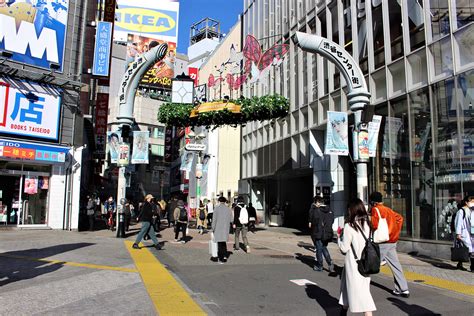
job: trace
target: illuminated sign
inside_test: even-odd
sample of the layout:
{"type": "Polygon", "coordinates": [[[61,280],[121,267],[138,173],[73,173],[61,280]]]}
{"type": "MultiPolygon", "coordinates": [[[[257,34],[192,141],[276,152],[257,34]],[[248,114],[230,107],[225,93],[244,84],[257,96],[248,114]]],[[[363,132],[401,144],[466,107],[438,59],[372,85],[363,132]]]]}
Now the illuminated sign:
{"type": "Polygon", "coordinates": [[[43,1],[45,0],[17,0],[15,1],[9,1],[0,8],[0,50],[6,50],[13,53],[12,60],[35,66],[49,69],[51,63],[58,64],[61,72],[63,67],[65,41],[67,26],[69,0],[43,1]]]}
{"type": "Polygon", "coordinates": [[[55,146],[23,142],[10,140],[0,139],[0,157],[12,159],[25,160],[42,161],[60,163],[64,163],[66,160],[66,156],[69,150],[68,147],[55,146]]]}
{"type": "MultiPolygon", "coordinates": [[[[33,91],[21,91],[7,84],[0,81],[0,133],[54,140],[57,140],[59,135],[59,126],[61,98],[59,96],[33,91]]],[[[27,83],[34,87],[35,85],[30,82],[27,83]]]]}
{"type": "Polygon", "coordinates": [[[128,34],[132,34],[144,36],[150,38],[173,42],[177,43],[178,31],[179,2],[171,1],[147,1],[139,2],[135,0],[117,0],[118,8],[115,12],[116,18],[114,33],[114,39],[118,41],[127,41],[128,34]]]}

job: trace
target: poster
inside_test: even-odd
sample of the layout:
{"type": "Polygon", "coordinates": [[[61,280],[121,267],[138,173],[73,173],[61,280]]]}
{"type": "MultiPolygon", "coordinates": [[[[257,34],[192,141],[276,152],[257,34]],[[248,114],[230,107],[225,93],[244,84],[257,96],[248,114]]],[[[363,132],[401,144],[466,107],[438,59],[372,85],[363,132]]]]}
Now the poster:
{"type": "Polygon", "coordinates": [[[39,191],[37,191],[38,187],[38,178],[33,176],[29,177],[30,176],[26,176],[25,179],[24,189],[24,193],[29,194],[35,194],[39,191]]]}
{"type": "Polygon", "coordinates": [[[111,163],[117,163],[119,154],[119,145],[121,141],[121,137],[119,136],[118,132],[114,132],[110,131],[108,132],[107,133],[107,149],[110,154],[111,163]]]}
{"type": "Polygon", "coordinates": [[[369,157],[369,149],[368,145],[369,135],[368,131],[360,131],[358,134],[358,157],[361,159],[368,159],[369,157]]]}
{"type": "Polygon", "coordinates": [[[49,177],[38,176],[38,187],[42,190],[48,190],[49,188],[49,177]]]}
{"type": "Polygon", "coordinates": [[[368,143],[369,157],[376,157],[376,151],[378,140],[378,136],[382,119],[382,116],[378,115],[374,115],[371,122],[369,122],[368,127],[368,143]]]}
{"type": "Polygon", "coordinates": [[[326,141],[325,154],[330,155],[349,155],[348,134],[348,118],[347,113],[343,112],[338,112],[328,111],[327,114],[328,115],[326,141]]]}
{"type": "Polygon", "coordinates": [[[133,147],[131,161],[132,164],[149,164],[149,131],[133,131],[133,147]]]}
{"type": "Polygon", "coordinates": [[[184,171],[188,174],[191,170],[194,158],[194,156],[193,152],[187,152],[185,151],[181,157],[181,164],[180,171],[184,171]]]}
{"type": "Polygon", "coordinates": [[[120,143],[119,146],[119,155],[117,163],[120,166],[125,166],[129,165],[130,148],[129,144],[125,143],[120,143]]]}
{"type": "Polygon", "coordinates": [[[394,117],[386,117],[386,121],[383,138],[382,157],[385,158],[396,159],[400,157],[400,153],[401,151],[399,147],[398,136],[400,130],[402,126],[402,119],[394,117]]]}

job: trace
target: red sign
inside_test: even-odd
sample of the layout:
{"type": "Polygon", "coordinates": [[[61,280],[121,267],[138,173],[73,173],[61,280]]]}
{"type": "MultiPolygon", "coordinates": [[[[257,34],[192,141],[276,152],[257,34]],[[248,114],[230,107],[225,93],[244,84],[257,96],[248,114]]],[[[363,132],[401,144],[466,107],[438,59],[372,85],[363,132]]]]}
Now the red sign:
{"type": "Polygon", "coordinates": [[[105,150],[107,127],[108,106],[109,98],[109,94],[103,93],[98,93],[97,96],[96,108],[95,117],[95,131],[96,145],[96,149],[95,153],[102,156],[105,155],[105,150]]]}
{"type": "MultiPolygon", "coordinates": [[[[191,128],[190,127],[186,127],[185,130],[185,134],[186,136],[190,134],[191,130],[191,128]]],[[[190,138],[186,137],[185,138],[185,144],[189,144],[190,142],[190,138]]]]}
{"type": "Polygon", "coordinates": [[[189,77],[194,80],[194,86],[197,86],[198,84],[198,68],[193,67],[189,67],[188,69],[188,73],[189,77]]]}

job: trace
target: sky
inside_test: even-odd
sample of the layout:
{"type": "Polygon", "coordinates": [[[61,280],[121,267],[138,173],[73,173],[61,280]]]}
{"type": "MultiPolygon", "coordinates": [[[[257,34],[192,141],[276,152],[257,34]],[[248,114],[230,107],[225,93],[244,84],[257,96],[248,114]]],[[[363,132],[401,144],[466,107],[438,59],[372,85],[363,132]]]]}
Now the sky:
{"type": "Polygon", "coordinates": [[[189,37],[191,25],[207,17],[211,18],[220,22],[221,33],[228,33],[238,20],[238,15],[242,13],[243,5],[243,0],[179,0],[180,4],[178,38],[177,52],[187,55],[187,49],[189,45],[189,37]]]}

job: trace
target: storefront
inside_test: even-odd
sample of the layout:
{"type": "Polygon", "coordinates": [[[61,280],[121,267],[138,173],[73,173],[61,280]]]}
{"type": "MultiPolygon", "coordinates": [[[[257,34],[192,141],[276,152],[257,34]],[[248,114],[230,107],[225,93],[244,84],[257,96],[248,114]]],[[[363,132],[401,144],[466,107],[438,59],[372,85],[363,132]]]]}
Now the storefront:
{"type": "Polygon", "coordinates": [[[64,178],[69,147],[56,146],[12,140],[0,139],[0,225],[6,225],[24,227],[39,226],[50,227],[50,218],[52,223],[57,223],[59,218],[51,218],[57,216],[63,217],[62,211],[59,215],[55,210],[64,207],[64,199],[66,186],[64,181],[56,178],[64,178]]]}

